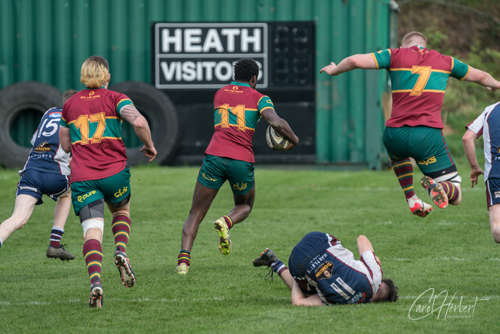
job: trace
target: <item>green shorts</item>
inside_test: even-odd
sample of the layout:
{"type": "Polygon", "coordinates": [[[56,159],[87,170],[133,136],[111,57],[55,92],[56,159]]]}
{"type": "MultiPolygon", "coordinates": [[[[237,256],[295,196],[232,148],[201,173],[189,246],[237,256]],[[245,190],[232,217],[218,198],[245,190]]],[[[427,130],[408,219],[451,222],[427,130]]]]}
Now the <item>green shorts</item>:
{"type": "Polygon", "coordinates": [[[254,168],[253,163],[221,157],[209,155],[206,155],[198,176],[198,182],[204,186],[213,189],[220,189],[226,180],[229,180],[232,190],[235,195],[244,195],[254,187],[254,168]]]}
{"type": "Polygon", "coordinates": [[[131,191],[130,186],[130,170],[128,165],[125,169],[118,173],[109,177],[103,179],[73,182],[71,185],[72,195],[72,202],[75,214],[78,215],[81,209],[87,205],[99,199],[103,199],[110,204],[115,204],[125,200],[129,196],[131,191]]]}
{"type": "Polygon", "coordinates": [[[424,126],[417,126],[415,127],[405,126],[400,128],[386,127],[383,137],[383,141],[391,160],[396,161],[404,160],[409,157],[415,159],[422,173],[426,175],[437,175],[436,172],[442,172],[440,174],[446,174],[457,171],[454,161],[449,151],[441,129],[432,128],[424,126]]]}

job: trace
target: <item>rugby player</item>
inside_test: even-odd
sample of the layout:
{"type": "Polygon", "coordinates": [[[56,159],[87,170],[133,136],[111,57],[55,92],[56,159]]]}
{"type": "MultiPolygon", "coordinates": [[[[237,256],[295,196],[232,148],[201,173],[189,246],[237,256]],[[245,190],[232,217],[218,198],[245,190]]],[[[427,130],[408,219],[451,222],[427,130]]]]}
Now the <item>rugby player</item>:
{"type": "Polygon", "coordinates": [[[191,251],[201,222],[208,211],[221,186],[228,179],[232,190],[235,207],[226,215],[216,220],[214,226],[219,236],[219,248],[222,254],[227,255],[231,252],[231,243],[229,231],[234,225],[243,221],[249,216],[253,206],[255,195],[254,168],[254,158],[252,141],[257,123],[262,117],[279,133],[288,139],[290,143],[286,150],[293,148],[299,141],[287,122],[276,114],[272,101],[268,96],[262,94],[255,90],[258,78],[259,67],[253,59],[245,58],[238,61],[234,67],[234,81],[217,91],[214,97],[214,124],[215,131],[205,152],[205,157],[198,176],[194,191],[191,209],[183,227],[181,248],[175,272],[179,274],[187,274],[191,263],[191,251]]]}
{"type": "MultiPolygon", "coordinates": [[[[19,173],[21,177],[17,187],[15,206],[11,217],[2,222],[0,226],[0,247],[14,231],[23,228],[31,216],[35,205],[43,204],[42,197],[43,193],[57,202],[53,212],[54,221],[50,236],[50,242],[46,254],[50,258],[57,258],[68,261],[74,259],[74,255],[66,250],[60,243],[64,232],[64,228],[71,206],[71,191],[69,187],[68,177],[70,173],[69,164],[70,154],[64,152],[60,145],[59,136],[59,125],[62,109],[54,107],[45,112],[36,131],[31,140],[32,148],[25,166],[19,173]]],[[[63,94],[63,104],[78,91],[70,89],[63,94]]]]}
{"type": "Polygon", "coordinates": [[[293,305],[306,306],[316,306],[340,304],[353,304],[375,302],[395,302],[398,298],[397,289],[391,279],[383,279],[380,259],[375,255],[372,245],[366,236],[360,235],[357,240],[358,249],[360,256],[360,260],[355,260],[352,252],[342,246],[340,241],[327,233],[319,232],[311,232],[306,235],[293,249],[289,259],[289,267],[288,269],[272,250],[268,249],[261,253],[253,262],[254,266],[269,266],[287,285],[291,291],[291,300],[293,305]]]}
{"type": "Polygon", "coordinates": [[[489,106],[468,126],[463,138],[463,147],[471,169],[470,174],[471,186],[477,185],[479,175],[484,174],[484,181],[486,185],[486,192],[487,206],[489,213],[490,228],[495,242],[500,244],[500,145],[500,101],[489,106]],[[485,162],[484,171],[479,167],[475,149],[474,140],[483,135],[483,141],[485,162]]]}
{"type": "Polygon", "coordinates": [[[115,243],[114,260],[119,272],[123,284],[127,287],[134,287],[136,278],[126,254],[131,225],[130,208],[131,189],[130,184],[130,170],[128,165],[125,146],[122,140],[122,121],[125,120],[133,126],[137,135],[144,145],[141,151],[152,161],[157,153],[152,140],[148,122],[135,107],[132,101],[125,95],[107,89],[111,78],[108,62],[102,56],[92,56],[85,60],[81,69],[81,81],[87,87],[73,96],[65,105],[62,112],[60,136],[62,148],[73,155],[71,174],[72,201],[75,214],[80,217],[84,236],[83,252],[91,282],[89,307],[102,307],[103,299],[103,290],[101,282],[101,271],[103,254],[101,245],[104,225],[104,206],[105,202],[113,217],[111,225],[115,243]]]}
{"type": "Polygon", "coordinates": [[[431,197],[434,204],[443,209],[449,204],[458,205],[461,201],[461,179],[442,132],[443,127],[441,111],[447,80],[450,76],[456,79],[478,83],[490,90],[500,89],[500,83],[487,73],[472,67],[454,58],[426,48],[427,42],[426,38],[421,32],[410,32],[403,37],[401,48],[381,50],[375,53],[357,54],[344,59],[338,65],[332,63],[319,70],[333,76],[356,69],[386,69],[390,74],[392,86],[392,108],[391,117],[386,121],[383,141],[389,155],[393,169],[404,193],[409,207],[412,213],[424,218],[433,210],[432,206],[420,200],[413,190],[413,166],[410,158],[414,159],[424,176],[421,180],[421,184],[431,197]]]}

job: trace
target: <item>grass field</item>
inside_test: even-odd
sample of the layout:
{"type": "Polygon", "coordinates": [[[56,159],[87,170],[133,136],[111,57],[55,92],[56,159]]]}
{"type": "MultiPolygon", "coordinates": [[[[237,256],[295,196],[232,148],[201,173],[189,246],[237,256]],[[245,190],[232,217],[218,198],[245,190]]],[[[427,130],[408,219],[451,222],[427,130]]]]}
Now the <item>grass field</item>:
{"type": "MultiPolygon", "coordinates": [[[[463,165],[460,169],[464,182],[464,199],[461,206],[435,210],[425,219],[411,215],[392,171],[372,172],[297,170],[256,167],[257,194],[253,212],[246,221],[231,230],[233,249],[229,256],[222,256],[217,249],[218,241],[212,222],[233,208],[229,186],[224,186],[200,228],[192,253],[192,265],[188,276],[181,277],[174,274],[180,243],[182,226],[190,207],[193,188],[198,168],[188,167],[137,167],[132,169],[132,231],[127,252],[137,277],[137,285],[132,289],[124,288],[113,262],[113,243],[108,213],[103,245],[104,256],[103,267],[104,309],[88,309],[89,281],[82,254],[82,231],[77,217],[70,213],[63,242],[78,257],[69,263],[45,258],[52,221],[53,202],[44,196],[45,204],[36,208],[26,227],[12,235],[0,250],[0,327],[4,333],[183,333],[211,332],[216,333],[306,333],[311,332],[358,333],[500,333],[500,291],[499,282],[500,248],[492,241],[485,204],[484,184],[472,189],[467,179],[468,169],[463,165]],[[385,277],[393,278],[400,290],[400,300],[395,303],[313,308],[291,306],[289,291],[276,275],[274,281],[265,280],[266,269],[252,267],[251,261],[266,247],[272,248],[285,263],[294,245],[307,233],[315,230],[330,232],[357,255],[356,238],[360,233],[368,236],[382,262],[385,277]]],[[[18,177],[15,171],[0,170],[0,216],[3,220],[11,214],[18,177]]],[[[415,189],[421,197],[427,196],[419,186],[415,189]]]]}

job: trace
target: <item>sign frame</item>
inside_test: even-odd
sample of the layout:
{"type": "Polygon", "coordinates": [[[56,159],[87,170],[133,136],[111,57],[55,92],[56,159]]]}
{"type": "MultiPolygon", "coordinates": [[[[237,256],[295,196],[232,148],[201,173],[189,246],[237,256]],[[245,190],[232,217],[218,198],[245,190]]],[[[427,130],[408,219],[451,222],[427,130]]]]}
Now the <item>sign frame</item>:
{"type": "Polygon", "coordinates": [[[152,36],[154,48],[153,53],[153,62],[152,71],[154,86],[158,89],[210,89],[219,88],[226,84],[229,80],[203,84],[190,82],[167,84],[161,82],[162,71],[161,64],[162,60],[198,60],[214,58],[231,62],[231,71],[235,61],[243,58],[252,58],[261,63],[262,76],[258,78],[258,85],[260,89],[264,89],[268,87],[269,83],[269,61],[268,36],[269,30],[268,23],[264,22],[257,22],[253,23],[249,22],[218,22],[196,23],[180,22],[176,23],[158,22],[152,23],[152,36]],[[226,52],[221,53],[185,52],[175,52],[170,54],[161,51],[161,31],[166,28],[189,29],[197,28],[199,29],[236,28],[240,29],[247,28],[262,28],[261,35],[262,52],[240,52],[236,53],[226,52]]]}

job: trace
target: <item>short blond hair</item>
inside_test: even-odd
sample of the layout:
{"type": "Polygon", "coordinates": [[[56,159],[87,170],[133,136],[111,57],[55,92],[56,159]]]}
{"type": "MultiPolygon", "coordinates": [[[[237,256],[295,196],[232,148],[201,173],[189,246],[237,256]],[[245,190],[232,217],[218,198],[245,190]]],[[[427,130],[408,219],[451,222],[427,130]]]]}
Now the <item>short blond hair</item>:
{"type": "Polygon", "coordinates": [[[402,47],[407,47],[413,45],[418,44],[419,46],[426,47],[427,41],[425,35],[420,32],[414,31],[407,33],[403,38],[401,43],[402,47]]]}
{"type": "Polygon", "coordinates": [[[98,56],[91,56],[85,60],[81,68],[81,76],[80,81],[88,88],[99,88],[105,85],[109,78],[109,67],[108,63],[104,57],[98,56]]]}

